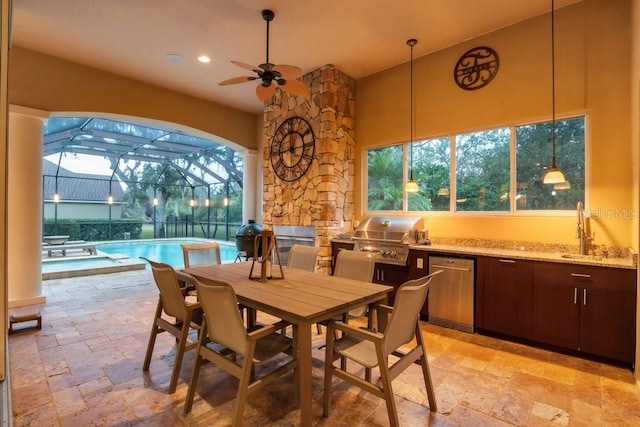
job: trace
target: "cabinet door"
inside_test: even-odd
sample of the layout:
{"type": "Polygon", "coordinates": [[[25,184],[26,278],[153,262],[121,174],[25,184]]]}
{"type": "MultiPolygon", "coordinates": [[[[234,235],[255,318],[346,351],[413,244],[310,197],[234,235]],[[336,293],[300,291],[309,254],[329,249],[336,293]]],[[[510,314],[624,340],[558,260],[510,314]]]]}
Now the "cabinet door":
{"type": "Polygon", "coordinates": [[[407,266],[398,266],[386,264],[376,264],[376,267],[374,271],[374,283],[376,283],[393,286],[395,289],[388,294],[388,304],[393,305],[395,297],[395,290],[406,281],[408,280],[409,274],[409,270],[407,266]]]}
{"type": "Polygon", "coordinates": [[[580,350],[592,354],[607,357],[626,362],[633,363],[635,347],[635,319],[636,297],[635,292],[595,288],[583,288],[580,294],[580,350]]]}
{"type": "Polygon", "coordinates": [[[483,303],[483,324],[485,329],[521,338],[531,338],[532,292],[532,262],[527,260],[495,258],[486,257],[485,262],[485,273],[483,303]]]}
{"type": "Polygon", "coordinates": [[[579,313],[581,289],[573,286],[534,281],[533,286],[532,311],[532,338],[538,341],[570,349],[577,350],[579,346],[579,313]]]}

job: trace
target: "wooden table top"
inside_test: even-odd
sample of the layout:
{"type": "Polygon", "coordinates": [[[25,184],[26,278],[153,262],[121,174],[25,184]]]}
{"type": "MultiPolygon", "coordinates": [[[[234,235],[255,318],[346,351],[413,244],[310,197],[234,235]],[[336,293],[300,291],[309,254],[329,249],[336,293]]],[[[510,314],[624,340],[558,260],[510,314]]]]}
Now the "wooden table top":
{"type": "Polygon", "coordinates": [[[393,287],[337,277],[295,269],[284,268],[284,279],[274,278],[265,282],[249,279],[249,272],[251,265],[250,261],[211,266],[197,267],[181,270],[205,283],[210,279],[227,281],[233,285],[239,302],[260,310],[270,313],[289,321],[304,320],[315,322],[328,319],[352,309],[382,299],[393,287]]]}

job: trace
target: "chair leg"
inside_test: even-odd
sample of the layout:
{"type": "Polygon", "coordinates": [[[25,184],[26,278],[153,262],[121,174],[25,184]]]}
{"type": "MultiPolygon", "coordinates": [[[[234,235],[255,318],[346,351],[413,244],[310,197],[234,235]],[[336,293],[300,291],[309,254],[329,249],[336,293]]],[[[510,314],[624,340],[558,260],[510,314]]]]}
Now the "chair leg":
{"type": "Polygon", "coordinates": [[[254,374],[253,357],[255,349],[255,342],[249,344],[249,348],[247,354],[243,355],[243,367],[241,375],[239,379],[238,390],[234,407],[232,426],[237,427],[242,426],[242,420],[245,401],[248,394],[248,388],[251,381],[251,378],[254,374]]]}
{"type": "Polygon", "coordinates": [[[159,333],[159,328],[157,327],[156,320],[161,316],[162,312],[162,303],[160,298],[159,298],[155,315],[151,330],[150,336],[145,357],[143,365],[143,371],[147,371],[149,368],[154,346],[155,346],[156,335],[159,333]]]}
{"type": "Polygon", "coordinates": [[[435,397],[435,393],[433,387],[426,351],[424,344],[422,335],[419,324],[417,324],[416,329],[416,333],[417,343],[422,349],[422,354],[420,358],[420,363],[422,368],[423,376],[425,387],[427,393],[430,411],[435,412],[437,411],[437,406],[435,397]]]}
{"type": "Polygon", "coordinates": [[[187,318],[183,323],[180,338],[179,336],[175,359],[169,389],[169,394],[173,394],[175,392],[177,385],[181,368],[182,361],[184,354],[189,331],[190,319],[191,318],[187,318]]]}
{"type": "MultiPolygon", "coordinates": [[[[300,371],[297,365],[294,370],[294,402],[296,407],[299,408],[300,406],[300,386],[299,388],[300,380],[300,371]]],[[[297,358],[298,352],[298,328],[297,324],[292,324],[292,329],[293,345],[292,354],[294,358],[297,358]]]]}
{"type": "Polygon", "coordinates": [[[199,349],[194,362],[194,366],[191,377],[187,394],[185,400],[184,413],[187,414],[191,412],[193,402],[198,380],[199,372],[204,360],[200,355],[199,349]]]}
{"type": "Polygon", "coordinates": [[[386,404],[389,420],[390,427],[399,427],[399,422],[396,409],[394,396],[388,367],[386,358],[382,354],[382,350],[378,349],[379,368],[381,376],[380,380],[382,384],[382,389],[386,404]]]}
{"type": "Polygon", "coordinates": [[[317,334],[320,335],[322,334],[322,329],[320,324],[318,323],[316,324],[317,334]]]}
{"type": "Polygon", "coordinates": [[[331,327],[327,327],[326,340],[325,363],[324,386],[323,409],[323,417],[329,417],[331,412],[331,396],[333,368],[334,352],[334,334],[331,327]]]}

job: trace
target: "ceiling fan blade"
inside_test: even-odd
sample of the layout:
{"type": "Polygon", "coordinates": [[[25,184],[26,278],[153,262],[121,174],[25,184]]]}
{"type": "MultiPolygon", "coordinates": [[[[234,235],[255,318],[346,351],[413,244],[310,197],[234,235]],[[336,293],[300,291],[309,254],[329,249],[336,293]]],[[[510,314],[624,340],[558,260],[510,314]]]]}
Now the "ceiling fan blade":
{"type": "Polygon", "coordinates": [[[266,102],[271,99],[275,92],[275,85],[271,84],[270,85],[266,87],[261,84],[257,86],[256,91],[257,98],[264,102],[266,102]]]}
{"type": "Polygon", "coordinates": [[[283,84],[279,87],[293,95],[304,97],[309,97],[311,94],[310,89],[300,82],[296,80],[288,80],[283,84]]]}
{"type": "Polygon", "coordinates": [[[250,81],[257,79],[257,77],[253,76],[238,76],[240,77],[236,77],[219,82],[219,85],[229,85],[247,82],[250,81]]]}
{"type": "Polygon", "coordinates": [[[257,66],[255,66],[239,61],[232,60],[231,63],[240,67],[254,72],[259,73],[264,71],[263,69],[257,66]]]}
{"type": "Polygon", "coordinates": [[[303,70],[297,66],[285,65],[275,65],[272,70],[280,73],[282,77],[286,80],[293,80],[298,78],[303,75],[303,70]]]}

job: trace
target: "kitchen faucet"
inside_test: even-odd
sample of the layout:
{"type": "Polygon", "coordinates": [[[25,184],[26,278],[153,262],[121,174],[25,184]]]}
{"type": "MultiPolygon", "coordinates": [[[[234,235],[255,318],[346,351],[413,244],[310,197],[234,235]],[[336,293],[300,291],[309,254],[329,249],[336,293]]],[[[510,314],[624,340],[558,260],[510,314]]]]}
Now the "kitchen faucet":
{"type": "Polygon", "coordinates": [[[576,236],[579,240],[579,252],[582,256],[587,254],[587,244],[595,239],[587,235],[585,222],[584,217],[584,208],[583,204],[580,200],[577,204],[577,227],[576,236]]]}

